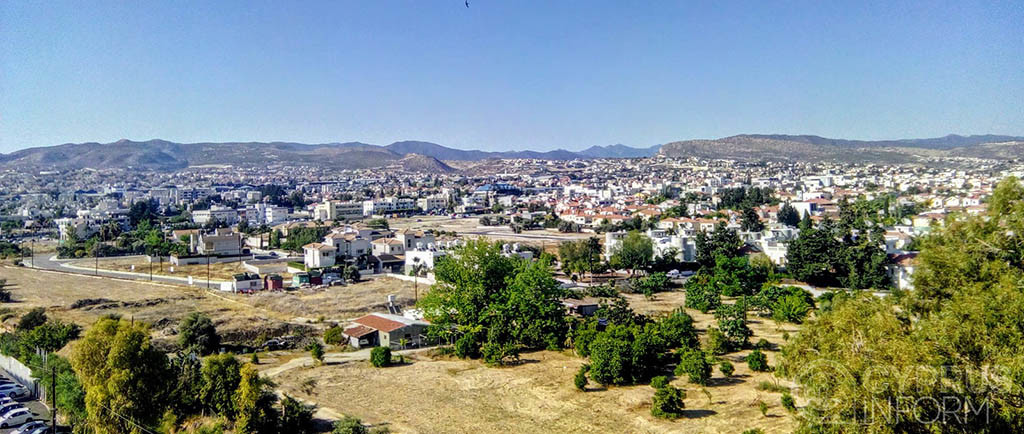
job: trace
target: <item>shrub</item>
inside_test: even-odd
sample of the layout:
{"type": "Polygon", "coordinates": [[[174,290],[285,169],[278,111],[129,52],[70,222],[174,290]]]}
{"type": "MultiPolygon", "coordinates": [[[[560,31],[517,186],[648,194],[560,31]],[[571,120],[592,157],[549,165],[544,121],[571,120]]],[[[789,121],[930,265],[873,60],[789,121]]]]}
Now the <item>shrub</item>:
{"type": "Polygon", "coordinates": [[[769,381],[761,381],[756,387],[757,390],[764,391],[768,391],[778,393],[788,393],[789,388],[773,383],[769,381]]]}
{"type": "Polygon", "coordinates": [[[349,416],[347,416],[340,420],[336,421],[331,432],[333,434],[368,434],[368,430],[362,423],[360,419],[349,416]]]}
{"type": "Polygon", "coordinates": [[[588,369],[587,365],[582,365],[574,377],[574,381],[575,387],[579,390],[584,391],[588,383],[588,380],[586,376],[586,373],[588,369]]]}
{"type": "Polygon", "coordinates": [[[258,365],[260,363],[258,355],[259,354],[255,352],[253,353],[252,353],[250,362],[254,365],[258,365]]]}
{"type": "Polygon", "coordinates": [[[697,337],[696,329],[693,324],[693,318],[680,308],[674,311],[668,316],[662,319],[658,324],[660,333],[664,336],[670,347],[675,348],[694,348],[698,346],[699,341],[697,337]]]}
{"type": "Polygon", "coordinates": [[[194,312],[183,318],[179,326],[179,344],[187,351],[192,351],[197,352],[201,355],[206,355],[215,353],[219,349],[221,340],[211,319],[207,316],[198,312],[194,312]]]}
{"type": "Polygon", "coordinates": [[[734,372],[734,366],[728,361],[722,361],[719,365],[719,369],[722,374],[726,377],[731,377],[734,372]]]}
{"type": "Polygon", "coordinates": [[[781,404],[783,408],[790,412],[796,412],[796,408],[794,399],[789,392],[784,392],[781,398],[781,404]]]}
{"type": "Polygon", "coordinates": [[[323,345],[316,341],[314,341],[307,346],[307,350],[309,350],[313,359],[318,363],[323,363],[324,350],[323,345]]]}
{"type": "Polygon", "coordinates": [[[764,350],[768,350],[771,348],[771,344],[765,339],[763,338],[759,340],[758,341],[754,346],[755,349],[764,350]]]}
{"type": "Polygon", "coordinates": [[[504,364],[508,358],[514,360],[518,359],[519,351],[519,346],[514,343],[509,343],[501,344],[494,342],[486,342],[481,348],[480,353],[486,364],[493,366],[504,364]]]}
{"type": "Polygon", "coordinates": [[[684,400],[686,396],[685,391],[671,386],[665,386],[657,390],[652,400],[651,414],[656,417],[670,419],[681,417],[682,411],[685,407],[684,400]]]}
{"type": "Polygon", "coordinates": [[[330,345],[343,345],[345,342],[345,338],[343,334],[343,328],[339,326],[333,326],[325,331],[323,337],[324,342],[330,345]]]}
{"type": "Polygon", "coordinates": [[[708,339],[706,345],[706,352],[713,355],[723,355],[727,353],[729,348],[728,345],[728,339],[719,329],[715,328],[708,329],[708,339]]]}
{"type": "Polygon", "coordinates": [[[799,324],[803,322],[809,313],[811,307],[804,298],[798,295],[787,295],[774,304],[772,308],[772,317],[775,321],[799,324]]]}
{"type": "Polygon", "coordinates": [[[761,372],[765,372],[769,370],[769,366],[768,364],[766,355],[759,350],[756,349],[747,355],[745,359],[747,363],[749,368],[753,371],[761,372]]]}
{"type": "Polygon", "coordinates": [[[457,339],[454,345],[455,355],[460,358],[476,358],[480,357],[480,347],[481,345],[476,334],[474,333],[467,333],[457,339]]]}
{"type": "Polygon", "coordinates": [[[667,376],[657,376],[652,378],[650,382],[650,386],[655,389],[660,389],[668,385],[669,381],[667,376]]]}
{"type": "Polygon", "coordinates": [[[376,347],[371,350],[371,357],[370,359],[372,366],[380,368],[381,367],[388,367],[391,363],[391,351],[389,347],[376,347]]]}
{"type": "Polygon", "coordinates": [[[764,434],[763,430],[759,428],[753,428],[744,431],[743,434],[764,434]]]}
{"type": "Polygon", "coordinates": [[[29,311],[29,312],[22,316],[16,328],[21,331],[27,331],[46,323],[47,317],[45,314],[45,308],[37,307],[29,311]]]}
{"type": "Polygon", "coordinates": [[[748,343],[749,338],[753,333],[747,325],[746,306],[746,301],[740,301],[734,304],[719,306],[715,312],[715,316],[718,321],[718,328],[726,335],[729,349],[738,350],[744,348],[748,343]]]}
{"type": "Polygon", "coordinates": [[[682,352],[680,356],[680,360],[675,370],[676,376],[681,376],[685,373],[691,383],[706,385],[711,375],[712,368],[704,352],[699,350],[688,350],[682,352]]]}
{"type": "Polygon", "coordinates": [[[768,406],[765,402],[759,400],[758,405],[759,409],[762,415],[763,416],[767,416],[768,406]]]}

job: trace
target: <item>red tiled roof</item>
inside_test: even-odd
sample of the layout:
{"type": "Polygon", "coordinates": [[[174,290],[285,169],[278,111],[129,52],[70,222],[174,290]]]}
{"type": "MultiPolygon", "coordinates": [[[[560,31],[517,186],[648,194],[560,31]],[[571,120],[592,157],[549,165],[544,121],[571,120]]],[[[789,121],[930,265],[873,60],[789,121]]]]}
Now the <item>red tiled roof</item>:
{"type": "Polygon", "coordinates": [[[390,332],[406,326],[405,324],[372,314],[370,314],[354,320],[355,323],[373,328],[374,329],[386,332],[390,332]]]}
{"type": "Polygon", "coordinates": [[[372,328],[360,325],[357,325],[344,330],[343,334],[350,337],[360,338],[376,331],[372,328]]]}

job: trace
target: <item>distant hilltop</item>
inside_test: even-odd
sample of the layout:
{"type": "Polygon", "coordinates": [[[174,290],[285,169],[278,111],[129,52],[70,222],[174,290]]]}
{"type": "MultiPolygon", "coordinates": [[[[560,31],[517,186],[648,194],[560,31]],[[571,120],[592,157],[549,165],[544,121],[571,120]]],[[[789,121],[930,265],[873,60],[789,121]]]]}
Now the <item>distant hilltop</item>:
{"type": "Polygon", "coordinates": [[[82,143],[30,148],[0,155],[0,167],[18,169],[133,168],[159,170],[173,170],[191,166],[218,164],[242,166],[264,166],[269,164],[318,166],[345,169],[371,168],[396,165],[406,171],[447,172],[456,170],[443,161],[473,161],[523,158],[557,160],[608,158],[641,158],[654,156],[707,158],[711,159],[876,162],[902,162],[928,156],[951,156],[1002,159],[1020,158],[1024,153],[1024,137],[988,135],[959,136],[954,134],[939,138],[872,141],[833,139],[810,135],[777,135],[745,134],[717,139],[679,141],[643,148],[621,145],[593,146],[583,150],[523,151],[494,152],[456,149],[424,141],[401,141],[384,146],[355,142],[312,144],[276,142],[177,143],[158,139],[146,141],[121,140],[111,143],[82,143]]]}

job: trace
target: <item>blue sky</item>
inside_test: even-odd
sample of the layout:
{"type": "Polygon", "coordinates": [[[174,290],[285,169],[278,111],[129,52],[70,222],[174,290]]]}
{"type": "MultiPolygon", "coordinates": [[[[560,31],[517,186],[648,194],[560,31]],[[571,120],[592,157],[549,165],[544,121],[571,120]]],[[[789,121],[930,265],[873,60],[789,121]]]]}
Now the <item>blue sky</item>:
{"type": "Polygon", "coordinates": [[[864,139],[935,137],[951,133],[1024,134],[1024,2],[841,2],[819,1],[686,2],[471,0],[467,9],[461,0],[284,2],[276,1],[96,1],[0,1],[0,152],[68,142],[162,139],[178,141],[360,141],[383,144],[406,139],[427,140],[454,147],[490,150],[578,148],[619,143],[641,147],[688,138],[711,138],[743,133],[793,133],[864,139]]]}

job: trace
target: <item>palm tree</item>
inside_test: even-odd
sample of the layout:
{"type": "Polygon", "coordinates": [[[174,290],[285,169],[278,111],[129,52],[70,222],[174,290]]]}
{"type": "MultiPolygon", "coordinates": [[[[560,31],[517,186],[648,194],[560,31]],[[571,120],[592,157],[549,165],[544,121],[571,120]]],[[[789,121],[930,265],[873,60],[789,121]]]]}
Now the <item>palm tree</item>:
{"type": "Polygon", "coordinates": [[[411,268],[410,273],[414,278],[414,301],[418,303],[418,277],[425,268],[425,264],[419,263],[420,259],[419,257],[414,257],[413,260],[414,264],[411,268]]]}

